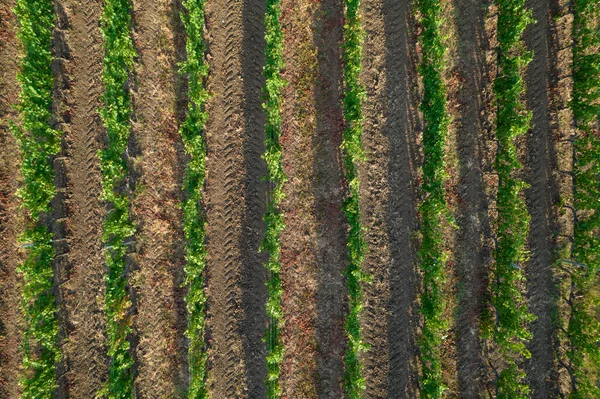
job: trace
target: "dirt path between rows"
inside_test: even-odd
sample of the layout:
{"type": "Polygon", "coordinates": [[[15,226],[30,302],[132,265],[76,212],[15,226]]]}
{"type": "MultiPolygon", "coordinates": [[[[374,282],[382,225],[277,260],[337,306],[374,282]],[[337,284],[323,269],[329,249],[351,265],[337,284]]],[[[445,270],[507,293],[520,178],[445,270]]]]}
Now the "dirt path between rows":
{"type": "Polygon", "coordinates": [[[419,315],[416,309],[419,280],[416,261],[416,191],[418,153],[416,142],[420,124],[418,106],[415,45],[416,41],[412,1],[379,0],[363,4],[364,25],[366,32],[362,81],[366,84],[367,97],[363,106],[365,122],[363,140],[367,161],[361,168],[361,204],[368,248],[364,264],[365,270],[373,276],[373,283],[365,285],[365,310],[363,314],[364,338],[371,348],[364,356],[367,385],[365,394],[371,398],[415,397],[417,388],[417,370],[416,366],[418,323],[419,315]]]}
{"type": "Polygon", "coordinates": [[[336,0],[324,0],[319,3],[313,21],[314,43],[316,47],[317,73],[314,95],[316,111],[316,123],[311,151],[314,162],[312,166],[313,182],[314,210],[317,221],[317,292],[316,296],[317,316],[316,332],[317,336],[317,362],[318,382],[317,393],[320,398],[342,398],[342,384],[344,369],[343,357],[346,348],[345,343],[344,323],[347,311],[347,288],[343,274],[347,266],[346,232],[348,228],[347,221],[341,210],[346,194],[344,185],[340,147],[343,125],[343,119],[341,106],[343,97],[341,48],[343,23],[343,4],[336,0]]]}
{"type": "Polygon", "coordinates": [[[477,0],[455,2],[455,11],[458,45],[457,52],[458,58],[455,69],[461,82],[456,98],[458,110],[455,121],[457,128],[458,175],[457,198],[457,221],[458,227],[455,246],[458,298],[458,311],[455,319],[458,384],[461,397],[470,398],[478,397],[484,392],[485,384],[484,362],[480,335],[480,318],[487,282],[488,269],[490,262],[488,206],[484,183],[485,150],[490,144],[485,142],[491,135],[491,124],[487,123],[491,88],[491,84],[486,56],[490,46],[485,27],[486,5],[477,0]]]}
{"type": "Polygon", "coordinates": [[[206,131],[208,152],[206,193],[208,258],[207,281],[208,310],[209,382],[211,396],[229,398],[261,397],[265,396],[264,379],[266,375],[265,348],[262,340],[266,319],[264,307],[266,299],[266,274],[261,262],[265,256],[258,256],[258,246],[264,235],[264,226],[261,221],[264,210],[264,185],[259,179],[267,173],[260,156],[262,151],[264,117],[260,102],[264,45],[262,22],[264,7],[263,3],[219,0],[207,3],[207,41],[209,49],[211,68],[208,84],[212,97],[208,105],[209,119],[206,131]]]}
{"type": "Polygon", "coordinates": [[[528,5],[533,11],[533,16],[537,22],[529,26],[524,35],[526,46],[534,52],[534,57],[527,70],[526,78],[527,92],[526,96],[528,108],[533,112],[532,127],[527,135],[526,180],[531,186],[526,192],[527,203],[531,218],[529,241],[531,256],[526,269],[529,310],[538,318],[531,325],[533,338],[528,345],[532,355],[526,366],[527,376],[532,393],[532,398],[547,398],[556,395],[556,376],[554,371],[555,333],[552,319],[556,306],[556,293],[554,287],[552,264],[554,253],[553,233],[556,228],[556,214],[553,206],[557,201],[557,190],[554,173],[556,162],[553,144],[554,140],[554,133],[550,127],[550,93],[553,83],[550,78],[552,71],[551,61],[552,39],[551,23],[552,19],[550,2],[543,0],[531,0],[528,5]]]}
{"type": "Polygon", "coordinates": [[[129,153],[133,161],[134,196],[131,207],[133,221],[137,228],[135,252],[132,258],[135,266],[130,278],[135,295],[134,300],[135,313],[134,326],[137,343],[135,348],[136,372],[135,390],[138,398],[184,397],[188,385],[187,354],[184,337],[187,319],[182,284],[184,276],[184,249],[181,204],[183,172],[186,161],[177,125],[183,117],[180,98],[182,91],[177,63],[185,56],[183,52],[182,28],[179,19],[181,8],[178,2],[167,0],[158,1],[134,0],[133,5],[133,40],[138,56],[134,70],[135,76],[132,93],[133,119],[129,153]]]}
{"type": "Polygon", "coordinates": [[[69,110],[63,124],[64,136],[65,175],[66,179],[67,227],[66,236],[70,253],[58,258],[57,262],[67,275],[59,276],[67,281],[60,287],[61,307],[64,312],[62,329],[67,340],[63,348],[65,363],[65,380],[61,384],[65,397],[93,397],[107,378],[107,359],[105,351],[105,322],[101,300],[104,290],[104,259],[101,240],[104,211],[99,199],[101,191],[101,174],[97,157],[103,130],[102,124],[97,111],[100,106],[102,62],[102,39],[98,21],[102,10],[102,2],[93,0],[83,2],[70,0],[61,3],[62,24],[66,22],[64,40],[60,43],[64,53],[69,88],[63,92],[68,96],[67,106],[69,110]]]}
{"type": "Polygon", "coordinates": [[[15,1],[9,0],[0,5],[0,146],[2,154],[0,158],[0,398],[17,398],[20,394],[18,383],[21,366],[21,360],[19,350],[23,322],[20,311],[20,278],[16,271],[21,259],[16,237],[23,230],[23,215],[18,209],[18,203],[15,193],[18,187],[19,171],[19,148],[8,126],[8,121],[17,121],[17,115],[12,107],[18,100],[19,88],[16,78],[16,74],[19,68],[16,54],[20,54],[20,48],[16,35],[16,18],[11,10],[15,5],[15,1]]]}
{"type": "Polygon", "coordinates": [[[316,334],[317,308],[316,304],[318,263],[317,218],[314,212],[313,179],[313,152],[308,150],[313,147],[316,124],[316,113],[314,93],[317,76],[317,51],[313,36],[312,23],[317,7],[313,2],[305,0],[285,0],[281,3],[282,11],[282,25],[285,39],[284,48],[285,72],[283,76],[288,83],[283,92],[282,144],[284,169],[289,179],[284,186],[285,198],[281,207],[285,217],[285,228],[281,235],[282,249],[281,258],[284,293],[283,304],[285,324],[283,335],[285,352],[282,366],[281,383],[284,398],[316,399],[318,382],[317,365],[317,351],[318,347],[316,334]]]}

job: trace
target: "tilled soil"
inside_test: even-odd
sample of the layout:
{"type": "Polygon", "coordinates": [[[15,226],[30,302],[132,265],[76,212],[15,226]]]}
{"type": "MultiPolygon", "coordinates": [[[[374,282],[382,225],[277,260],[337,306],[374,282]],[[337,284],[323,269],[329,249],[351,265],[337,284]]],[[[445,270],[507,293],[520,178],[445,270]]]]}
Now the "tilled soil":
{"type": "Polygon", "coordinates": [[[107,376],[108,370],[105,343],[105,322],[102,303],[104,292],[104,258],[102,250],[102,227],[105,211],[100,201],[101,177],[97,152],[101,147],[102,124],[98,112],[102,90],[101,76],[102,70],[102,39],[98,22],[103,2],[91,0],[86,2],[66,1],[62,4],[67,25],[64,30],[64,44],[70,56],[66,60],[70,86],[64,93],[68,98],[69,119],[63,123],[66,188],[68,253],[59,264],[66,267],[65,283],[60,286],[61,306],[64,311],[67,324],[63,349],[66,369],[64,387],[65,397],[92,397],[101,387],[107,376]]]}
{"type": "Polygon", "coordinates": [[[18,398],[20,391],[18,381],[21,362],[19,351],[23,322],[20,311],[19,277],[15,271],[21,259],[17,238],[24,227],[22,213],[19,209],[15,193],[19,185],[19,148],[9,128],[9,122],[16,122],[17,116],[13,106],[17,103],[19,90],[16,79],[18,64],[15,55],[21,51],[15,34],[16,20],[11,10],[15,5],[14,1],[10,0],[0,4],[0,146],[2,153],[0,157],[0,398],[18,398]]]}
{"type": "Polygon", "coordinates": [[[135,333],[136,389],[139,398],[183,397],[188,383],[184,334],[186,323],[186,312],[182,290],[184,257],[181,203],[183,174],[185,161],[178,125],[182,113],[179,108],[180,80],[177,63],[186,54],[181,54],[184,43],[177,35],[181,27],[179,20],[180,7],[177,2],[136,0],[133,4],[133,42],[138,55],[133,86],[133,119],[129,153],[132,158],[132,190],[134,194],[132,202],[132,217],[137,229],[131,277],[136,315],[134,322],[135,333]]]}
{"type": "MultiPolygon", "coordinates": [[[[340,208],[347,193],[341,162],[343,79],[342,42],[345,11],[341,0],[282,0],[282,26],[285,34],[282,138],[284,168],[288,178],[282,205],[286,226],[281,237],[285,352],[280,381],[284,398],[343,398],[344,319],[348,309],[345,279],[347,222],[340,208]]],[[[266,167],[263,160],[265,116],[262,107],[265,1],[248,0],[211,0],[206,2],[206,37],[209,65],[209,121],[204,133],[208,152],[204,205],[207,218],[207,308],[208,384],[212,399],[264,398],[266,373],[264,336],[267,274],[259,248],[265,233],[266,167]]],[[[361,9],[365,35],[362,81],[365,87],[363,144],[367,158],[360,168],[363,221],[368,248],[363,266],[374,282],[364,285],[363,334],[370,347],[362,356],[366,381],[365,398],[418,398],[418,354],[420,273],[418,269],[418,212],[422,122],[418,107],[422,95],[417,70],[419,51],[416,36],[419,29],[412,0],[362,0],[361,9]]],[[[127,155],[130,162],[131,215],[138,230],[130,248],[128,275],[132,292],[136,398],[184,398],[188,381],[183,237],[181,208],[183,172],[186,159],[178,130],[187,106],[185,78],[178,74],[178,63],[185,58],[181,0],[133,0],[132,33],[137,54],[130,86],[133,107],[132,134],[127,155]]],[[[54,36],[56,90],[53,121],[64,133],[63,150],[54,162],[58,190],[52,224],[57,246],[56,277],[64,363],[60,365],[57,398],[93,398],[107,379],[108,364],[103,307],[105,267],[101,236],[106,206],[100,199],[100,173],[97,152],[105,143],[105,130],[98,115],[102,92],[102,41],[99,20],[103,5],[99,0],[56,0],[57,26],[54,36]]],[[[445,1],[450,35],[449,106],[454,120],[448,149],[451,172],[447,189],[459,229],[449,234],[453,256],[448,268],[448,294],[456,293],[456,310],[448,309],[450,329],[444,361],[451,397],[477,398],[492,392],[494,377],[482,345],[480,323],[493,247],[495,178],[490,169],[494,154],[492,84],[495,67],[494,9],[489,1],[445,1]]],[[[525,167],[523,176],[531,186],[525,193],[532,220],[529,247],[532,257],[526,266],[528,306],[538,319],[532,325],[531,358],[526,365],[533,398],[549,398],[568,393],[554,355],[560,352],[552,317],[556,304],[554,258],[559,239],[565,241],[572,229],[568,217],[558,217],[558,199],[568,195],[568,158],[572,120],[565,116],[570,91],[568,13],[561,1],[529,0],[537,23],[526,29],[525,44],[536,54],[526,73],[526,101],[533,114],[532,126],[520,149],[525,167]]],[[[17,101],[18,42],[15,36],[14,0],[0,5],[0,234],[0,398],[17,398],[22,327],[17,268],[21,255],[16,239],[24,224],[15,193],[18,186],[18,149],[7,122],[17,117],[9,105],[17,101]]]]}

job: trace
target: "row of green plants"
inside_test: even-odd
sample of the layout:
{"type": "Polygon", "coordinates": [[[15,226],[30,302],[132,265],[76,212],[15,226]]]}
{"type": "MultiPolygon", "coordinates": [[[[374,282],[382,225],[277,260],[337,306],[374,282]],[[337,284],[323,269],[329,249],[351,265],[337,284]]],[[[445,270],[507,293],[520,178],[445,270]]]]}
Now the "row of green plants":
{"type": "Polygon", "coordinates": [[[343,54],[344,68],[343,72],[344,86],[343,111],[345,123],[342,139],[343,164],[345,176],[348,186],[348,194],[343,204],[343,211],[350,226],[347,239],[348,263],[346,273],[349,302],[349,311],[345,324],[345,331],[347,339],[347,347],[345,353],[344,389],[348,399],[360,399],[365,386],[365,380],[363,376],[363,366],[360,356],[367,349],[363,339],[360,319],[363,306],[363,294],[362,283],[367,281],[368,277],[362,268],[366,246],[361,219],[360,196],[359,165],[365,158],[362,146],[362,124],[363,120],[362,103],[365,97],[365,90],[360,81],[362,66],[362,50],[364,35],[360,12],[360,0],[344,0],[345,8],[345,23],[343,33],[343,54]]]}
{"type": "Polygon", "coordinates": [[[445,64],[445,49],[441,29],[444,20],[441,0],[417,0],[416,5],[422,30],[419,36],[422,54],[419,72],[423,82],[424,94],[420,108],[423,114],[424,125],[423,138],[423,146],[424,160],[422,168],[422,200],[419,206],[422,240],[419,252],[420,268],[422,272],[423,286],[420,311],[424,322],[419,340],[421,371],[420,391],[423,398],[440,398],[446,388],[442,381],[441,346],[448,327],[443,317],[445,306],[444,292],[445,268],[448,259],[443,242],[443,234],[444,222],[448,221],[449,211],[446,203],[444,183],[446,177],[444,151],[450,119],[447,109],[446,89],[443,79],[445,64]]]}
{"type": "Polygon", "coordinates": [[[280,234],[284,227],[284,216],[279,207],[281,201],[284,197],[283,186],[287,179],[282,166],[282,148],[280,143],[281,125],[282,87],[286,84],[280,74],[284,67],[283,52],[283,35],[280,21],[281,11],[280,0],[267,0],[265,19],[265,38],[266,42],[264,75],[265,80],[263,108],[266,114],[265,133],[265,151],[262,157],[266,162],[268,174],[267,179],[269,185],[267,197],[266,212],[264,218],[266,225],[266,234],[260,249],[268,252],[268,259],[265,265],[269,274],[267,285],[268,297],[266,307],[268,322],[265,337],[267,352],[266,362],[267,368],[267,397],[272,399],[281,397],[281,389],[279,381],[281,365],[284,353],[284,348],[281,335],[284,324],[284,318],[282,304],[283,288],[282,288],[280,255],[281,249],[280,234]]]}
{"type": "Polygon", "coordinates": [[[523,294],[524,280],[523,266],[527,259],[526,245],[530,219],[523,194],[526,184],[520,177],[523,167],[518,158],[517,139],[530,129],[531,112],[527,110],[523,99],[524,89],[524,70],[532,58],[532,53],[526,50],[522,41],[522,35],[527,26],[533,22],[531,11],[526,8],[526,0],[498,0],[498,19],[497,24],[499,45],[497,54],[498,72],[493,84],[496,106],[496,138],[498,146],[494,167],[498,177],[497,208],[497,239],[492,270],[490,300],[495,315],[483,327],[484,337],[493,340],[499,359],[493,366],[497,398],[526,399],[530,392],[523,367],[524,360],[531,356],[526,346],[531,337],[529,325],[534,318],[527,308],[523,294]]]}
{"type": "Polygon", "coordinates": [[[51,127],[51,110],[54,80],[52,73],[52,31],[55,25],[54,2],[47,0],[18,0],[14,11],[18,20],[18,33],[24,52],[18,79],[21,89],[19,106],[20,124],[10,126],[21,148],[21,173],[24,185],[17,191],[27,215],[25,229],[19,239],[26,251],[26,257],[17,270],[24,276],[21,300],[25,323],[22,350],[23,361],[22,398],[51,399],[57,386],[57,364],[61,359],[58,336],[57,303],[53,292],[54,282],[53,262],[55,255],[53,235],[48,226],[48,216],[51,212],[51,202],[56,193],[54,182],[53,158],[61,150],[61,132],[51,127]]]}
{"type": "Polygon", "coordinates": [[[107,325],[108,353],[110,359],[108,381],[100,395],[113,399],[124,399],[132,397],[134,376],[133,367],[134,361],[131,353],[129,336],[132,332],[131,305],[127,275],[126,256],[128,249],[128,242],[135,233],[135,228],[130,218],[128,190],[128,161],[126,157],[126,151],[130,134],[130,118],[131,112],[130,95],[127,87],[132,69],[135,53],[130,33],[131,17],[131,8],[129,0],[106,0],[101,18],[101,30],[104,41],[103,74],[102,78],[104,85],[103,106],[100,110],[100,115],[106,129],[107,137],[107,145],[99,154],[102,177],[102,199],[110,206],[103,227],[103,240],[105,244],[105,261],[107,269],[105,276],[106,289],[104,307],[107,325]]]}
{"type": "Polygon", "coordinates": [[[205,0],[184,0],[181,16],[186,36],[186,48],[187,58],[180,66],[180,72],[187,77],[188,89],[188,104],[186,117],[180,128],[180,132],[188,158],[185,173],[183,187],[186,197],[183,203],[183,227],[186,244],[185,283],[188,290],[185,298],[188,314],[188,323],[186,334],[189,341],[188,354],[189,380],[188,399],[204,399],[209,397],[206,380],[207,370],[207,352],[205,338],[206,308],[206,298],[203,274],[206,264],[207,251],[205,246],[206,226],[206,218],[202,206],[202,192],[206,175],[206,146],[203,135],[208,116],[205,106],[209,96],[205,83],[209,70],[209,66],[205,58],[206,47],[203,36],[205,20],[205,0]]]}
{"type": "Polygon", "coordinates": [[[573,94],[571,106],[578,133],[574,142],[574,204],[575,214],[574,237],[571,256],[577,265],[572,272],[573,288],[570,297],[571,312],[567,328],[569,369],[572,389],[570,398],[583,398],[600,397],[600,293],[598,289],[598,270],[600,266],[600,207],[598,203],[600,196],[600,139],[598,133],[598,123],[600,116],[600,32],[597,25],[600,18],[600,9],[596,0],[574,0],[572,4],[573,16],[573,94]]]}

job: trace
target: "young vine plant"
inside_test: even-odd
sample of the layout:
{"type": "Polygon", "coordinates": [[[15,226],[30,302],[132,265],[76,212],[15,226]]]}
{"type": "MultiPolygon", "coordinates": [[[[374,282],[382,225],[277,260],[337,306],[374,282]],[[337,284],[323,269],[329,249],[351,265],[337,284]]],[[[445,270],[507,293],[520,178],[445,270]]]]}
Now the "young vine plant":
{"type": "Polygon", "coordinates": [[[21,300],[25,324],[25,331],[22,344],[23,366],[23,377],[21,381],[23,399],[52,398],[57,387],[57,363],[62,359],[58,343],[57,303],[53,293],[54,281],[53,261],[55,256],[53,235],[48,226],[47,217],[51,212],[51,202],[55,195],[54,174],[52,159],[61,150],[61,133],[50,125],[54,82],[52,72],[52,32],[55,23],[54,2],[47,0],[17,0],[15,11],[19,26],[18,34],[25,52],[18,77],[21,89],[19,105],[20,125],[11,125],[11,129],[21,148],[21,172],[24,183],[18,192],[28,216],[25,230],[19,239],[26,250],[26,258],[17,270],[23,275],[22,296],[21,300]]]}

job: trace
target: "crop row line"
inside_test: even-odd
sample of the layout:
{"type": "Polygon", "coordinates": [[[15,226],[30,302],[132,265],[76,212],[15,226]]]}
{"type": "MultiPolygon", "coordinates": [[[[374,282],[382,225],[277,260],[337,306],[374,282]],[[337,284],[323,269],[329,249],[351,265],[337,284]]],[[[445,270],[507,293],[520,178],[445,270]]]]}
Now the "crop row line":
{"type": "Polygon", "coordinates": [[[525,277],[522,266],[527,259],[526,244],[529,230],[530,218],[522,191],[527,185],[519,176],[524,166],[519,162],[516,140],[529,131],[532,114],[526,108],[522,98],[524,91],[524,70],[532,58],[532,52],[526,51],[521,37],[526,27],[533,22],[530,10],[525,7],[526,0],[498,0],[498,73],[493,84],[496,104],[496,137],[498,144],[494,168],[498,176],[497,209],[497,239],[492,270],[490,301],[495,313],[494,319],[485,320],[483,327],[484,337],[493,339],[501,361],[495,368],[496,376],[496,398],[526,399],[530,391],[526,382],[523,367],[524,359],[531,356],[526,344],[531,337],[529,324],[535,317],[528,311],[522,291],[525,277]]]}
{"type": "Polygon", "coordinates": [[[600,138],[598,134],[598,122],[600,115],[600,35],[597,24],[600,18],[600,10],[596,1],[590,0],[575,0],[572,2],[573,20],[573,96],[570,104],[578,132],[574,143],[574,171],[573,175],[575,219],[572,258],[584,267],[575,267],[572,274],[573,284],[571,295],[571,313],[568,321],[567,334],[569,347],[567,351],[570,367],[572,392],[570,398],[581,398],[600,397],[600,386],[598,382],[600,375],[600,322],[597,317],[597,312],[600,307],[600,296],[597,290],[597,272],[600,265],[600,208],[597,201],[600,196],[600,138]]]}
{"type": "Polygon", "coordinates": [[[265,337],[267,352],[266,362],[267,368],[267,397],[272,399],[281,397],[281,391],[279,379],[284,350],[281,334],[284,324],[284,318],[282,306],[283,287],[282,289],[280,254],[281,250],[280,235],[284,227],[284,215],[279,209],[279,204],[284,197],[283,186],[287,179],[282,166],[282,148],[279,141],[281,134],[281,110],[282,102],[281,91],[285,83],[281,76],[281,72],[284,66],[283,53],[283,35],[280,22],[281,11],[280,0],[267,0],[265,19],[265,37],[266,43],[264,72],[265,80],[263,108],[266,114],[265,133],[265,151],[262,157],[266,162],[268,174],[267,179],[269,186],[266,211],[264,218],[266,225],[266,235],[260,249],[268,252],[269,257],[265,266],[269,273],[267,284],[267,299],[266,310],[268,321],[265,337]]]}
{"type": "Polygon", "coordinates": [[[421,188],[423,199],[419,206],[422,240],[419,252],[420,264],[423,280],[420,309],[424,322],[419,341],[421,369],[421,381],[420,388],[421,396],[425,398],[440,398],[446,388],[442,382],[441,347],[447,328],[447,324],[443,317],[445,306],[443,287],[446,278],[444,269],[447,262],[447,255],[444,249],[443,240],[444,221],[450,220],[445,197],[444,181],[446,177],[444,154],[445,145],[450,119],[447,109],[446,89],[443,79],[445,47],[440,29],[444,20],[442,15],[443,9],[440,0],[418,0],[416,5],[419,12],[422,31],[419,37],[422,53],[422,58],[419,71],[424,87],[424,96],[420,107],[424,121],[423,142],[424,162],[422,167],[423,177],[421,188]]]}
{"type": "Polygon", "coordinates": [[[364,33],[359,9],[361,0],[345,0],[345,23],[343,33],[344,88],[343,111],[345,126],[342,137],[343,166],[348,188],[348,194],[343,204],[343,210],[349,225],[349,231],[347,239],[348,263],[346,273],[349,302],[349,311],[345,324],[347,343],[345,355],[344,387],[347,399],[360,399],[365,386],[365,382],[360,354],[367,349],[363,341],[360,319],[363,306],[363,291],[361,283],[368,281],[368,277],[362,269],[366,246],[361,219],[360,196],[359,165],[365,158],[362,146],[363,117],[362,102],[365,97],[365,90],[360,81],[360,75],[362,68],[362,47],[364,40],[364,33]]]}
{"type": "Polygon", "coordinates": [[[102,79],[104,83],[103,106],[100,110],[100,115],[106,129],[108,145],[99,154],[102,177],[102,199],[110,205],[103,227],[103,239],[106,248],[105,259],[107,270],[105,276],[106,290],[104,308],[107,321],[108,354],[110,359],[107,383],[100,394],[111,399],[126,399],[132,397],[134,376],[129,336],[132,332],[131,307],[127,277],[127,250],[126,239],[134,235],[135,227],[130,217],[127,179],[128,175],[128,161],[126,154],[130,132],[130,118],[131,112],[130,97],[127,85],[132,71],[135,53],[130,33],[131,17],[130,0],[106,0],[101,18],[101,29],[104,42],[103,74],[102,79]]]}
{"type": "Polygon", "coordinates": [[[189,340],[188,357],[190,379],[188,393],[189,399],[203,399],[208,397],[206,382],[207,353],[205,341],[206,303],[203,274],[206,264],[207,253],[205,245],[206,227],[206,219],[202,209],[202,191],[206,175],[206,148],[203,133],[208,117],[205,106],[209,96],[204,83],[209,73],[209,66],[205,59],[206,48],[203,37],[205,0],[184,0],[183,5],[185,9],[181,16],[186,35],[186,46],[187,60],[180,65],[180,72],[188,77],[188,106],[186,118],[180,128],[180,132],[188,158],[183,186],[186,197],[183,203],[183,227],[186,244],[185,283],[188,289],[185,299],[188,313],[188,323],[186,334],[189,340]]]}
{"type": "Polygon", "coordinates": [[[61,132],[50,126],[53,85],[52,64],[52,31],[55,24],[54,3],[48,0],[18,0],[14,11],[19,23],[18,35],[25,53],[21,63],[21,72],[17,75],[21,90],[18,108],[20,115],[20,126],[11,125],[11,130],[19,143],[21,151],[21,173],[24,183],[17,193],[29,218],[20,239],[26,252],[25,260],[17,270],[24,276],[21,301],[25,324],[24,338],[22,344],[23,367],[22,388],[22,398],[53,398],[57,383],[56,379],[57,363],[62,359],[58,343],[57,303],[53,292],[54,282],[53,262],[55,255],[53,235],[48,226],[52,200],[56,194],[52,159],[61,151],[61,132]]]}

